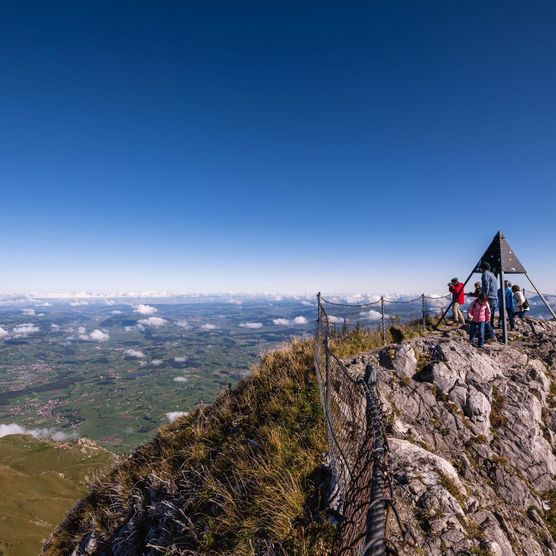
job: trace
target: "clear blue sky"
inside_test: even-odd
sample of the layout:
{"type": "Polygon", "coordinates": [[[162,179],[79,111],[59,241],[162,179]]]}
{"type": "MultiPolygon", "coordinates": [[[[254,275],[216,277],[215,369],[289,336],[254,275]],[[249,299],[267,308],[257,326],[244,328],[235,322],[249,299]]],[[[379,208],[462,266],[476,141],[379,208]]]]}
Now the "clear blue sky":
{"type": "Polygon", "coordinates": [[[0,292],[82,290],[147,289],[189,291],[442,291],[452,275],[464,276],[500,227],[544,290],[556,290],[555,212],[556,204],[556,4],[552,2],[187,2],[31,2],[4,2],[0,8],[0,292]]]}

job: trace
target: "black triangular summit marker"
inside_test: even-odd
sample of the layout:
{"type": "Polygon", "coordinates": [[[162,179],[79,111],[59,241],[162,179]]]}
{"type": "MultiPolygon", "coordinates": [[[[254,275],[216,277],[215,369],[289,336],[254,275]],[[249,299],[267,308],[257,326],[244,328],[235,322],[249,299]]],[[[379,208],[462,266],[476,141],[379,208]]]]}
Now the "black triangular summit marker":
{"type": "Polygon", "coordinates": [[[492,271],[496,274],[499,274],[501,269],[506,274],[526,274],[527,272],[508,243],[503,234],[499,231],[494,238],[477,265],[474,272],[480,272],[479,266],[483,262],[488,262],[491,266],[492,271]]]}

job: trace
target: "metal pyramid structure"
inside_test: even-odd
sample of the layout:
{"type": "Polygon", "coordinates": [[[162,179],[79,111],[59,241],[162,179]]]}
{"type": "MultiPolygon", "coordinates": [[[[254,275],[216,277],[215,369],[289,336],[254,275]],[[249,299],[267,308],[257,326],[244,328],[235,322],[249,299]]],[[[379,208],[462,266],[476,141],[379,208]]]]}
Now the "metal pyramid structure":
{"type": "Polygon", "coordinates": [[[526,270],[508,243],[503,234],[499,231],[495,236],[487,249],[481,258],[475,269],[475,272],[480,272],[479,266],[483,262],[488,262],[491,266],[492,270],[497,276],[501,271],[506,274],[527,274],[526,270]]]}
{"type": "MultiPolygon", "coordinates": [[[[550,306],[545,298],[532,281],[525,268],[519,260],[506,240],[502,232],[498,231],[491,243],[466,280],[464,284],[464,288],[475,273],[481,272],[481,263],[486,262],[490,264],[492,272],[499,277],[500,285],[500,291],[505,289],[504,278],[504,274],[523,274],[527,278],[542,301],[554,319],[556,319],[556,314],[550,306]]],[[[506,296],[503,294],[501,306],[499,310],[501,325],[503,329],[503,338],[504,344],[508,342],[506,301],[506,296]]],[[[441,324],[449,310],[453,304],[453,300],[443,313],[436,325],[436,329],[441,324]]]]}

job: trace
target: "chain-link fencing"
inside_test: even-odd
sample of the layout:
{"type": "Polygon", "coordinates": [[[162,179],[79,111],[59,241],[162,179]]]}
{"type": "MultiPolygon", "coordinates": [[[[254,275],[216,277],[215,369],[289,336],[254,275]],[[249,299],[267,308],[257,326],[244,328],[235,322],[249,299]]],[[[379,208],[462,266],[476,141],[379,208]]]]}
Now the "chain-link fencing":
{"type": "MultiPolygon", "coordinates": [[[[396,553],[395,547],[391,546],[386,535],[389,517],[393,512],[405,539],[407,532],[398,517],[393,501],[387,440],[384,432],[382,408],[376,390],[376,373],[370,365],[366,369],[364,375],[354,376],[333,349],[335,339],[358,329],[374,330],[381,337],[387,322],[402,323],[402,315],[386,314],[386,302],[384,298],[364,304],[346,304],[323,300],[319,294],[317,324],[314,342],[315,363],[328,437],[330,465],[335,482],[333,497],[341,516],[333,553],[338,556],[379,556],[396,553]]],[[[421,298],[411,300],[390,302],[391,306],[404,303],[403,323],[422,319],[425,326],[426,315],[421,298]],[[418,302],[420,307],[410,307],[418,302]]]]}

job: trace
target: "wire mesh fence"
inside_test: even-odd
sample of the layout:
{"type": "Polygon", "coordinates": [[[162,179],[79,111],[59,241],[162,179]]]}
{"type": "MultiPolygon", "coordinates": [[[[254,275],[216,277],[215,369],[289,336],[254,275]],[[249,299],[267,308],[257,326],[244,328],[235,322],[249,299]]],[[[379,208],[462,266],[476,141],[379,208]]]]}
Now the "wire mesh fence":
{"type": "MultiPolygon", "coordinates": [[[[314,342],[315,363],[328,437],[330,466],[335,480],[334,496],[342,517],[335,542],[334,553],[339,556],[379,556],[396,553],[386,537],[387,522],[391,512],[397,515],[393,504],[392,485],[390,481],[388,447],[383,427],[383,411],[375,388],[376,375],[372,367],[368,366],[363,376],[351,374],[341,359],[333,350],[334,341],[339,335],[355,328],[374,328],[379,334],[385,329],[386,317],[384,298],[370,303],[349,305],[323,300],[319,294],[317,324],[314,342]]],[[[421,311],[410,309],[404,313],[404,318],[410,319],[418,315],[423,318],[422,299],[406,301],[408,309],[410,304],[421,302],[421,311]]],[[[403,527],[398,518],[399,525],[403,532],[403,527]]]]}

